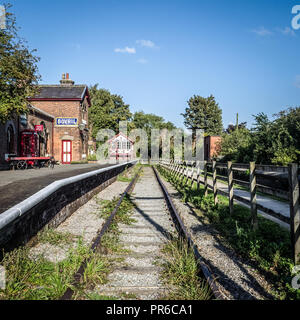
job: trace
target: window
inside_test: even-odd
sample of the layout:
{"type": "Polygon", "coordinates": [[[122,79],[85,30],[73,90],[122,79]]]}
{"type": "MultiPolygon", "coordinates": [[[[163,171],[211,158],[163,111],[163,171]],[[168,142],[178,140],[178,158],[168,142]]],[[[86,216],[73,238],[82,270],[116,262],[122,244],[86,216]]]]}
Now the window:
{"type": "Polygon", "coordinates": [[[9,154],[13,154],[15,152],[14,147],[14,130],[12,126],[10,125],[7,130],[7,153],[9,154]]]}
{"type": "Polygon", "coordinates": [[[129,141],[127,143],[127,150],[130,150],[131,149],[131,145],[129,141]]]}

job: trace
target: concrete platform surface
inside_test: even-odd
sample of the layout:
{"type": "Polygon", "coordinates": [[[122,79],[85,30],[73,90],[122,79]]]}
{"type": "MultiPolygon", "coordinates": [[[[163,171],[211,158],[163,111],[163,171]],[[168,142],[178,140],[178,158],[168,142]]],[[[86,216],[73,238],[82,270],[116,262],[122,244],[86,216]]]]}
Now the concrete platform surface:
{"type": "Polygon", "coordinates": [[[110,164],[106,165],[92,164],[77,164],[75,165],[62,165],[56,166],[53,170],[48,168],[8,171],[0,171],[0,214],[34,194],[43,188],[44,188],[55,181],[86,173],[110,166],[110,164]]]}

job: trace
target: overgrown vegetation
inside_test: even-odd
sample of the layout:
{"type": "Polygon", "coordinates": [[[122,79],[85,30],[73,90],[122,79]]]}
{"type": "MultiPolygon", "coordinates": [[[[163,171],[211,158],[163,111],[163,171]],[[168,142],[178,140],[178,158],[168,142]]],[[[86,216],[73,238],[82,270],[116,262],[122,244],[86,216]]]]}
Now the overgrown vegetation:
{"type": "MultiPolygon", "coordinates": [[[[0,291],[0,300],[53,300],[58,299],[63,295],[67,288],[72,288],[74,291],[74,299],[85,299],[110,300],[115,298],[92,294],[93,295],[86,294],[86,290],[90,289],[97,284],[102,284],[106,283],[108,274],[111,270],[111,261],[107,256],[100,253],[94,253],[88,245],[84,244],[82,238],[78,238],[76,244],[69,249],[67,254],[67,258],[60,262],[56,263],[50,262],[41,254],[37,256],[32,254],[27,246],[18,248],[11,252],[5,254],[1,263],[4,267],[6,271],[6,288],[0,291]],[[80,284],[75,287],[73,285],[74,275],[84,261],[88,261],[80,284]]],[[[102,242],[102,246],[108,252],[119,252],[123,250],[119,242],[119,238],[120,232],[118,226],[119,223],[126,224],[131,224],[134,220],[130,218],[130,213],[133,207],[129,196],[124,198],[120,207],[109,229],[105,235],[102,242]]],[[[52,229],[48,229],[38,235],[37,239],[42,243],[48,243],[60,247],[64,247],[73,243],[76,237],[68,233],[62,233],[52,229]]],[[[107,220],[117,203],[119,199],[115,198],[111,201],[103,201],[100,216],[107,220]]]]}
{"type": "Polygon", "coordinates": [[[234,204],[234,213],[230,216],[228,205],[228,199],[222,196],[218,196],[219,203],[214,206],[213,194],[209,193],[207,197],[204,196],[204,190],[201,186],[198,191],[196,185],[191,186],[191,183],[186,184],[175,178],[167,171],[161,167],[158,168],[161,174],[176,187],[185,202],[193,203],[196,208],[200,209],[202,213],[209,221],[220,233],[226,242],[240,255],[252,261],[261,272],[264,273],[274,286],[274,295],[279,299],[300,299],[300,290],[293,289],[290,284],[293,276],[291,273],[293,266],[291,251],[290,236],[288,232],[275,223],[262,217],[258,217],[258,230],[254,231],[251,226],[251,215],[249,209],[239,205],[234,204]]]}
{"type": "Polygon", "coordinates": [[[79,239],[75,248],[70,249],[67,258],[60,262],[56,263],[50,262],[41,255],[33,258],[30,253],[30,248],[26,247],[22,247],[17,249],[12,252],[5,254],[4,258],[1,264],[5,267],[6,273],[6,288],[0,291],[0,299],[5,300],[55,300],[61,297],[68,287],[72,287],[73,278],[75,273],[79,268],[82,262],[86,259],[91,259],[85,272],[80,288],[74,288],[76,295],[80,294],[81,287],[88,287],[95,283],[95,281],[102,283],[106,281],[106,276],[108,272],[108,263],[105,257],[94,255],[88,246],[84,245],[82,239],[79,239]]]}
{"type": "Polygon", "coordinates": [[[68,232],[63,233],[51,228],[43,231],[38,234],[37,238],[40,243],[48,243],[52,245],[59,246],[63,246],[67,245],[72,244],[76,237],[72,234],[68,232]]]}
{"type": "Polygon", "coordinates": [[[123,182],[131,182],[139,171],[141,167],[141,164],[138,164],[128,169],[128,166],[118,177],[118,181],[123,182]]]}
{"type": "Polygon", "coordinates": [[[172,239],[166,243],[162,251],[164,254],[165,261],[162,265],[163,269],[162,276],[167,285],[173,287],[164,299],[177,300],[208,300],[213,296],[209,287],[206,281],[200,278],[198,274],[199,270],[197,261],[194,256],[193,251],[188,247],[187,242],[179,239],[172,239]]]}
{"type": "Polygon", "coordinates": [[[282,111],[274,115],[274,119],[272,122],[265,113],[260,113],[254,116],[255,122],[253,127],[249,130],[244,127],[235,129],[223,134],[221,144],[219,145],[220,153],[224,158],[222,160],[227,161],[231,160],[235,162],[246,163],[250,161],[254,161],[265,164],[286,165],[292,162],[296,162],[300,163],[300,106],[282,111]]]}
{"type": "MultiPolygon", "coordinates": [[[[133,208],[133,204],[128,194],[123,200],[118,210],[117,214],[111,224],[109,229],[103,237],[101,242],[101,246],[105,253],[121,253],[125,251],[122,246],[119,239],[121,233],[119,229],[119,224],[130,225],[136,221],[129,216],[133,208]]],[[[100,217],[106,219],[110,216],[116,205],[119,200],[116,196],[112,201],[105,200],[101,201],[102,209],[100,213],[100,217]]]]}

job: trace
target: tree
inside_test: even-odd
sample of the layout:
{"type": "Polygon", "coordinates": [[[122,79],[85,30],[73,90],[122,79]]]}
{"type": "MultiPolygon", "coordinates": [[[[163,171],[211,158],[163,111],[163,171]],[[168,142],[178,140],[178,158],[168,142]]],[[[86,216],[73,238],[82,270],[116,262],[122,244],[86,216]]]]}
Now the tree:
{"type": "Polygon", "coordinates": [[[188,100],[188,108],[185,109],[185,113],[181,114],[184,118],[184,123],[187,128],[192,129],[200,129],[204,130],[205,135],[221,135],[223,129],[222,118],[222,111],[219,107],[212,95],[206,98],[199,96],[194,96],[188,100]]]}
{"type": "Polygon", "coordinates": [[[111,94],[108,90],[104,89],[98,89],[98,84],[94,85],[89,88],[91,100],[91,107],[89,111],[89,117],[92,130],[92,136],[96,139],[97,134],[100,129],[109,129],[114,130],[117,134],[119,131],[119,121],[130,121],[132,117],[128,104],[125,104],[122,97],[115,94],[111,94]]]}
{"type": "Polygon", "coordinates": [[[11,118],[16,115],[24,114],[28,111],[27,106],[27,97],[34,95],[37,91],[37,85],[40,78],[38,73],[37,63],[40,59],[34,55],[35,50],[30,51],[26,45],[26,42],[18,36],[15,16],[11,13],[7,11],[11,6],[6,4],[6,29],[0,29],[0,122],[4,123],[11,118]]]}
{"type": "MultiPolygon", "coordinates": [[[[148,150],[150,155],[151,147],[151,130],[153,129],[157,129],[161,130],[164,129],[171,130],[176,129],[176,127],[173,123],[169,122],[166,122],[164,118],[153,114],[145,114],[144,112],[140,111],[135,113],[134,114],[132,123],[134,128],[139,129],[144,129],[146,132],[148,136],[148,150]]],[[[160,155],[162,150],[162,148],[161,141],[160,144],[160,155]]]]}
{"type": "Polygon", "coordinates": [[[145,114],[144,112],[140,111],[133,114],[133,123],[135,128],[138,128],[143,129],[147,132],[148,136],[151,136],[151,129],[166,129],[171,130],[176,128],[174,124],[170,122],[165,122],[165,118],[152,114],[145,114]]]}
{"type": "Polygon", "coordinates": [[[238,129],[238,130],[243,129],[245,129],[247,125],[247,122],[243,122],[237,125],[229,124],[226,130],[226,134],[227,133],[229,134],[238,129]]]}
{"type": "Polygon", "coordinates": [[[241,128],[228,133],[224,133],[222,139],[220,146],[224,161],[231,160],[238,162],[245,162],[254,161],[261,164],[287,165],[288,163],[300,161],[300,107],[289,108],[274,115],[275,118],[272,122],[265,113],[260,113],[254,116],[255,122],[253,127],[250,131],[245,128],[241,128]]]}
{"type": "Polygon", "coordinates": [[[222,135],[222,139],[218,147],[220,151],[220,155],[223,156],[223,161],[231,161],[244,163],[246,162],[253,161],[253,145],[252,141],[251,132],[243,127],[238,130],[235,130],[229,133],[225,133],[222,135]]]}

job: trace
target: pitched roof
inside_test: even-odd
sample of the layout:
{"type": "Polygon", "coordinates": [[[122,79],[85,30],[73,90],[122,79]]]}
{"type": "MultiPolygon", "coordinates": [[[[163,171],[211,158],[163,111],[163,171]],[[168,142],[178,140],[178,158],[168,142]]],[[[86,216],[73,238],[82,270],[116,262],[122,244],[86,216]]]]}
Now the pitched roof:
{"type": "Polygon", "coordinates": [[[52,119],[55,119],[55,117],[44,111],[36,107],[31,104],[30,105],[29,103],[28,108],[36,112],[48,117],[52,119]]]}
{"type": "Polygon", "coordinates": [[[127,136],[121,132],[120,133],[116,135],[107,141],[107,143],[109,143],[115,140],[120,136],[124,137],[126,139],[132,143],[134,143],[133,140],[132,140],[127,136]]]}
{"type": "Polygon", "coordinates": [[[74,85],[70,86],[58,85],[39,85],[39,91],[34,97],[30,97],[29,100],[48,99],[52,100],[53,99],[66,100],[70,99],[71,100],[83,100],[86,94],[87,88],[87,86],[83,85],[74,85]]]}

